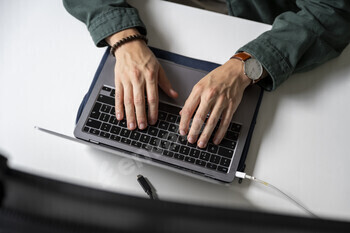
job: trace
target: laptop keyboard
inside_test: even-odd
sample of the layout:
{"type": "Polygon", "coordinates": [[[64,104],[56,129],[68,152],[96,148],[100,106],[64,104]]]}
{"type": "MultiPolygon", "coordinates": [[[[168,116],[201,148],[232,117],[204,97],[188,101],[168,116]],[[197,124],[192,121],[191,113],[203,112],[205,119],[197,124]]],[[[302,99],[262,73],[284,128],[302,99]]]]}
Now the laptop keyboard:
{"type": "Polygon", "coordinates": [[[228,172],[242,125],[235,123],[231,123],[225,136],[220,145],[215,145],[210,141],[205,148],[199,148],[196,144],[192,144],[188,142],[185,136],[181,136],[178,131],[180,121],[179,108],[174,106],[159,102],[159,107],[158,120],[156,124],[148,127],[144,130],[136,129],[132,131],[127,129],[127,123],[125,119],[118,121],[115,116],[114,97],[115,99],[115,90],[104,85],[97,99],[86,123],[83,128],[85,132],[118,142],[156,153],[163,156],[169,157],[202,167],[204,167],[224,173],[228,172]]]}

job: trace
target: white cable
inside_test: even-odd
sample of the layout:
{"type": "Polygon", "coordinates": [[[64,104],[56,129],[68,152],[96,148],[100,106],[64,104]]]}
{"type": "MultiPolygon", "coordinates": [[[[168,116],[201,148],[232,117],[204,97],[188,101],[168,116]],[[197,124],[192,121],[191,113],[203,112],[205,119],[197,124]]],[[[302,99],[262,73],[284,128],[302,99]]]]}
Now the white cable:
{"type": "Polygon", "coordinates": [[[288,195],[281,190],[274,186],[262,180],[256,178],[256,177],[248,175],[245,173],[237,171],[235,176],[238,178],[247,179],[258,182],[259,183],[269,187],[277,191],[295,204],[303,209],[307,212],[312,216],[316,218],[320,218],[318,216],[311,211],[306,207],[288,195]]]}

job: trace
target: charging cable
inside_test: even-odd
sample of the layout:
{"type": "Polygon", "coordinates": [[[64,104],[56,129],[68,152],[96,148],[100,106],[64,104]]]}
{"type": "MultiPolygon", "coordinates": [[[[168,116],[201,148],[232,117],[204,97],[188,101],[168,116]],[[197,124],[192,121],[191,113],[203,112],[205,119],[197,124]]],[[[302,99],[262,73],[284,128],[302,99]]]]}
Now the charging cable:
{"type": "Polygon", "coordinates": [[[304,210],[312,216],[316,218],[320,218],[318,216],[311,211],[306,207],[291,197],[281,190],[274,186],[268,183],[253,176],[247,175],[246,173],[237,171],[235,175],[237,178],[248,179],[252,181],[254,181],[269,187],[277,191],[288,199],[295,204],[304,210]]]}

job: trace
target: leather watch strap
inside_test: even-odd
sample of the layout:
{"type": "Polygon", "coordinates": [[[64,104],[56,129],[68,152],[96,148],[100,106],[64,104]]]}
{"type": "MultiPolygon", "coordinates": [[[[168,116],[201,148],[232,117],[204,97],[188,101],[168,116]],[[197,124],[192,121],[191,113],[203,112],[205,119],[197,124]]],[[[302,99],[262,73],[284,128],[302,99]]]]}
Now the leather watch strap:
{"type": "Polygon", "coordinates": [[[238,59],[242,61],[245,61],[251,58],[252,57],[248,54],[241,52],[242,53],[238,53],[232,56],[231,59],[233,58],[238,59]]]}

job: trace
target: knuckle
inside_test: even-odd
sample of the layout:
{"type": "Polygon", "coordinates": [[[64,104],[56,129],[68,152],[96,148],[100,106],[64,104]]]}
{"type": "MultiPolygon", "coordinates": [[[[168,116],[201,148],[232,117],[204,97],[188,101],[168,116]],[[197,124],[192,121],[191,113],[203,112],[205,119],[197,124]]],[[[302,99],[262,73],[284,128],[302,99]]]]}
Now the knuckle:
{"type": "Polygon", "coordinates": [[[182,111],[182,115],[190,115],[191,113],[190,109],[186,108],[183,108],[182,111]]]}
{"type": "Polygon", "coordinates": [[[197,113],[194,118],[194,122],[198,123],[203,124],[206,118],[206,115],[205,115],[201,113],[197,113]]]}
{"type": "Polygon", "coordinates": [[[148,103],[151,104],[156,104],[158,102],[158,98],[155,96],[149,96],[147,99],[148,103]]]}
{"type": "Polygon", "coordinates": [[[125,98],[124,100],[124,104],[127,105],[132,105],[133,103],[133,99],[131,98],[125,98]]]}
{"type": "Polygon", "coordinates": [[[207,89],[204,96],[206,101],[209,101],[215,98],[216,96],[217,98],[218,93],[218,89],[215,87],[211,87],[207,89]]]}
{"type": "Polygon", "coordinates": [[[143,105],[144,103],[144,98],[141,96],[136,96],[134,100],[135,105],[143,105]]]}

